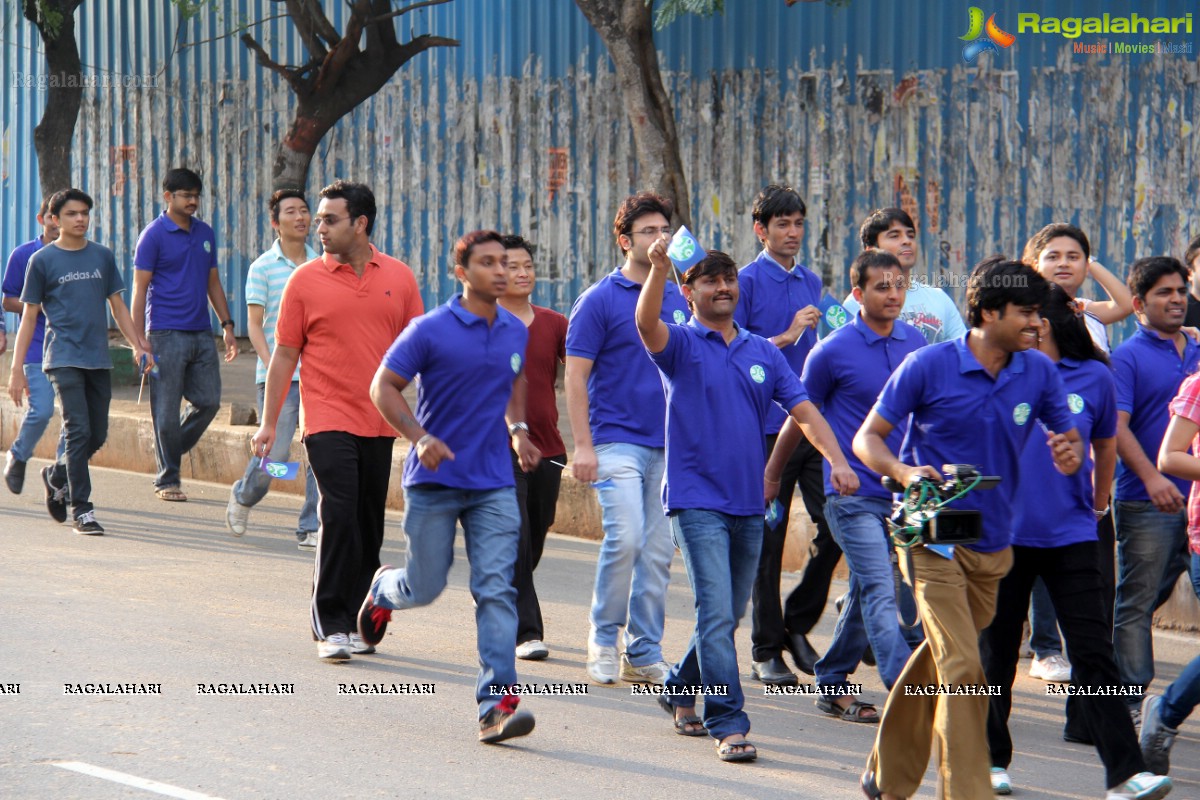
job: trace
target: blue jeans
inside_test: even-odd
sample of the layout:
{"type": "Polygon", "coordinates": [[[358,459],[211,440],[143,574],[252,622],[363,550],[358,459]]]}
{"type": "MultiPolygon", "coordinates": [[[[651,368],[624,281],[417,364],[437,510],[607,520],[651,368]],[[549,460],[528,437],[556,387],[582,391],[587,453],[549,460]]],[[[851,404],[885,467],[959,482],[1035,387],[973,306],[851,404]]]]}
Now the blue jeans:
{"type": "MultiPolygon", "coordinates": [[[[919,628],[913,631],[915,642],[908,641],[897,616],[897,599],[886,522],[892,511],[892,501],[882,498],[830,495],[823,510],[832,535],[842,551],[850,573],[849,592],[835,627],[832,644],[815,666],[817,685],[822,688],[847,686],[849,676],[858,665],[869,642],[875,654],[879,673],[889,691],[903,669],[915,644],[921,640],[919,628]]],[[[916,617],[915,604],[909,591],[900,592],[899,605],[903,606],[906,620],[916,617]]]]}
{"type": "MultiPolygon", "coordinates": [[[[267,460],[280,462],[288,460],[293,439],[299,420],[299,381],[293,381],[279,413],[276,428],[276,438],[267,460]]],[[[261,460],[253,455],[249,460],[243,477],[234,484],[233,491],[236,502],[243,506],[252,507],[262,500],[268,492],[272,478],[261,468],[261,460]]],[[[300,513],[296,532],[298,539],[303,539],[305,534],[318,531],[317,503],[318,493],[312,470],[309,466],[306,470],[305,500],[300,513]]],[[[257,387],[258,411],[261,419],[264,405],[265,384],[259,383],[257,387]]]]}
{"type": "Polygon", "coordinates": [[[461,521],[470,569],[470,589],[474,599],[480,669],[477,681],[476,694],[481,719],[501,701],[504,689],[516,683],[515,648],[517,625],[516,601],[517,591],[512,584],[520,533],[520,515],[513,486],[491,490],[467,490],[429,484],[406,487],[404,524],[407,556],[405,568],[385,572],[373,588],[377,605],[398,610],[430,604],[444,591],[452,562],[456,523],[461,521]]]}
{"type": "Polygon", "coordinates": [[[221,380],[218,356],[212,333],[208,331],[152,331],[147,334],[159,369],[159,376],[149,378],[151,412],[155,434],[155,451],[158,470],[155,480],[156,489],[180,485],[180,465],[183,455],[195,446],[220,408],[221,380]],[[180,402],[186,399],[189,403],[181,415],[180,402]]]}
{"type": "MultiPolygon", "coordinates": [[[[1187,568],[1186,510],[1173,513],[1161,513],[1149,502],[1117,502],[1116,507],[1116,527],[1118,574],[1114,623],[1114,648],[1121,679],[1125,685],[1147,688],[1154,678],[1154,667],[1151,624],[1153,611],[1169,596],[1179,575],[1187,568]]],[[[1133,702],[1140,702],[1138,697],[1130,697],[1133,702]]]]}
{"type": "Polygon", "coordinates": [[[609,443],[597,446],[598,480],[595,484],[602,515],[603,538],[598,559],[590,617],[590,642],[600,646],[616,646],[618,629],[628,621],[624,636],[625,651],[632,666],[643,666],[663,661],[661,642],[664,626],[665,602],[674,547],[660,497],[665,461],[665,450],[624,443],[609,443]]]}
{"type": "MultiPolygon", "coordinates": [[[[744,698],[740,682],[734,635],[748,603],[758,566],[762,543],[762,516],[736,516],[705,510],[683,510],[672,515],[670,522],[674,540],[681,550],[695,599],[696,623],[684,656],[672,668],[666,683],[668,687],[716,687],[727,694],[709,694],[704,697],[703,721],[710,734],[719,741],[731,735],[749,733],[749,719],[743,710],[744,698]]],[[[673,705],[694,706],[694,696],[668,696],[673,705]]]]}
{"type": "MultiPolygon", "coordinates": [[[[28,385],[28,408],[17,435],[11,446],[13,458],[22,461],[28,461],[32,456],[37,443],[45,431],[54,412],[54,391],[49,379],[42,370],[43,362],[25,363],[23,369],[28,385]]],[[[64,426],[60,431],[57,447],[57,460],[61,461],[65,453],[66,431],[64,426]]]]}
{"type": "MultiPolygon", "coordinates": [[[[1200,655],[1185,666],[1180,675],[1165,691],[1160,709],[1160,714],[1163,722],[1170,727],[1177,729],[1200,703],[1200,655]]],[[[1200,599],[1200,554],[1191,553],[1191,581],[1196,595],[1200,599]]]]}
{"type": "Polygon", "coordinates": [[[1036,658],[1041,659],[1053,655],[1062,655],[1062,645],[1059,633],[1057,616],[1048,590],[1043,580],[1039,576],[1034,582],[1031,598],[1029,619],[1031,627],[1030,644],[1036,658]]]}

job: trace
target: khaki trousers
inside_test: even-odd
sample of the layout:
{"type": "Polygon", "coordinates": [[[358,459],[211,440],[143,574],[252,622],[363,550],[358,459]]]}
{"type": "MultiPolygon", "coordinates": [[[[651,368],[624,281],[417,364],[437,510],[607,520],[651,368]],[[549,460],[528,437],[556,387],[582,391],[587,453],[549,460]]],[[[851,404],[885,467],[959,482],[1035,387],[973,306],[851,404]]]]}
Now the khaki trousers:
{"type": "Polygon", "coordinates": [[[906,798],[917,792],[929,760],[931,747],[936,748],[939,778],[936,796],[941,800],[990,800],[992,793],[989,771],[991,765],[986,730],[989,697],[982,694],[931,694],[933,687],[984,687],[986,682],[978,645],[979,633],[989,625],[994,615],[999,583],[1012,566],[1011,548],[993,553],[979,553],[959,545],[951,561],[916,545],[911,553],[915,578],[908,573],[907,559],[901,554],[900,564],[915,591],[916,601],[927,638],[912,654],[886,701],[873,751],[867,760],[867,769],[874,771],[879,789],[906,798]]]}

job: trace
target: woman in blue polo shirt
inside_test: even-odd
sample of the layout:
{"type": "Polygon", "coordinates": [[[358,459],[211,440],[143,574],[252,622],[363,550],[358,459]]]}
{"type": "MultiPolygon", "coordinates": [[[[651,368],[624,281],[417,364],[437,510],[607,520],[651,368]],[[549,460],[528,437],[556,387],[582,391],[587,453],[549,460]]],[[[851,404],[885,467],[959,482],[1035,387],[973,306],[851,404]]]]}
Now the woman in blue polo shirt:
{"type": "MultiPolygon", "coordinates": [[[[1040,575],[1049,590],[1073,664],[1072,687],[1119,687],[1121,683],[1113,655],[1111,632],[1104,613],[1096,520],[1106,514],[1116,461],[1116,408],[1115,383],[1105,355],[1095,347],[1072,299],[1061,287],[1052,284],[1048,301],[1040,311],[1043,321],[1038,348],[1055,362],[1068,392],[1068,405],[1082,439],[1091,442],[1095,463],[1089,454],[1082,469],[1067,477],[1055,469],[1045,437],[1031,436],[1022,453],[1013,522],[1013,567],[999,585],[995,619],[980,636],[980,649],[988,685],[1000,687],[1000,694],[990,697],[988,729],[993,789],[1000,795],[1013,791],[1007,770],[1012,758],[1012,742],[1007,725],[1021,637],[1034,581],[1040,575]]],[[[1163,796],[1140,793],[1170,780],[1147,772],[1123,697],[1099,695],[1079,698],[1079,709],[1106,770],[1109,797],[1163,796]]]]}

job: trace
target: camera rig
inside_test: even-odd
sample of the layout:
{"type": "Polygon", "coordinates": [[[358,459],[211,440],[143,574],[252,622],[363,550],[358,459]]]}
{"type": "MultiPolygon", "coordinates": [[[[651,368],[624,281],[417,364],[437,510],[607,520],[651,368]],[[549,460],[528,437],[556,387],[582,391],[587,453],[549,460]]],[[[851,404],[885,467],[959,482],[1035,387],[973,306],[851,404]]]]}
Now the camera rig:
{"type": "Polygon", "coordinates": [[[946,464],[942,469],[945,480],[941,482],[924,476],[905,487],[887,476],[881,480],[885,488],[900,494],[888,523],[890,536],[896,547],[908,549],[917,544],[969,544],[978,541],[982,533],[982,515],[977,511],[946,508],[950,503],[963,497],[974,489],[992,489],[1001,482],[1000,476],[982,476],[975,466],[960,464],[946,464]]]}

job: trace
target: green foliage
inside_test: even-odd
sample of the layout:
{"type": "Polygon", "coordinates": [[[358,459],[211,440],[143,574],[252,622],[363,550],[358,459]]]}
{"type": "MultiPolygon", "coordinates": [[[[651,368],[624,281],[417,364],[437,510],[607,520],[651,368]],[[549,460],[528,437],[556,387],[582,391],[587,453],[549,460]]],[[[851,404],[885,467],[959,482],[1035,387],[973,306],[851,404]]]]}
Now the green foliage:
{"type": "Polygon", "coordinates": [[[36,0],[37,18],[36,25],[47,41],[52,41],[58,37],[64,18],[63,12],[57,3],[47,0],[36,0]]]}
{"type": "MultiPolygon", "coordinates": [[[[706,17],[716,14],[722,14],[724,10],[724,0],[663,0],[655,15],[654,24],[655,30],[661,30],[680,16],[690,13],[706,17]]],[[[646,0],[646,4],[650,5],[654,0],[646,0]]]]}

